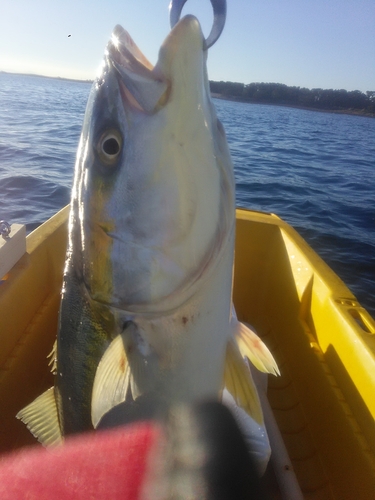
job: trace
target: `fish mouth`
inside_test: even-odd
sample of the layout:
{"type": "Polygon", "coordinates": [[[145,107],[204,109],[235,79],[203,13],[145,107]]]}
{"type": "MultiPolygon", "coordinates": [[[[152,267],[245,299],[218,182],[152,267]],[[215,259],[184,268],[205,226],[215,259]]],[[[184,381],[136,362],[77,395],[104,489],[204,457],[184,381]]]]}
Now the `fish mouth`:
{"type": "Polygon", "coordinates": [[[165,103],[169,92],[169,83],[157,66],[154,67],[137,46],[127,31],[122,26],[117,25],[114,29],[106,50],[106,58],[110,66],[114,68],[117,73],[122,99],[136,108],[147,113],[151,113],[160,107],[159,102],[165,103]]]}
{"type": "Polygon", "coordinates": [[[147,59],[135,43],[128,32],[121,25],[116,25],[111,36],[111,38],[107,48],[109,55],[113,62],[115,62],[128,71],[148,79],[153,78],[152,73],[154,67],[151,62],[147,59]]]}
{"type": "Polygon", "coordinates": [[[126,30],[118,24],[114,29],[106,50],[105,57],[107,64],[116,71],[123,101],[147,113],[154,113],[168,102],[175,77],[171,69],[172,62],[178,53],[180,57],[196,61],[200,72],[204,70],[200,64],[201,57],[205,50],[205,42],[199,21],[193,15],[187,15],[176,24],[167,36],[160,49],[157,63],[153,66],[140,50],[126,30]]]}

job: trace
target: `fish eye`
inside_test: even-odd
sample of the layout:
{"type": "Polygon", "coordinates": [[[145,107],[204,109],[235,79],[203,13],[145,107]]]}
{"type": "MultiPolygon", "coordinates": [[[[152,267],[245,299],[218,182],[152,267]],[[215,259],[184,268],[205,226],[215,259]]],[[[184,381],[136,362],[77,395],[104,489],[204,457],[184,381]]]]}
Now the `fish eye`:
{"type": "Polygon", "coordinates": [[[122,138],[120,134],[117,130],[112,129],[104,132],[99,139],[97,148],[99,156],[102,162],[109,166],[113,165],[117,160],[120,154],[122,146],[122,138]]]}
{"type": "Polygon", "coordinates": [[[111,156],[118,154],[118,153],[120,149],[120,145],[118,141],[115,137],[110,137],[106,139],[105,140],[102,145],[103,152],[108,155],[111,156]]]}

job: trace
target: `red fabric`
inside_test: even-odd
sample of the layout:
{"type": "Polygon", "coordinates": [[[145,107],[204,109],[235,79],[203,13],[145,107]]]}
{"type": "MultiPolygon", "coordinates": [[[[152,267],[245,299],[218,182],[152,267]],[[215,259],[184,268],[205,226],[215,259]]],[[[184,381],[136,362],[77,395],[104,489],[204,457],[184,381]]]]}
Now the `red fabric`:
{"type": "Polygon", "coordinates": [[[81,436],[68,439],[64,445],[53,449],[29,448],[0,458],[0,496],[1,500],[46,499],[86,499],[135,500],[139,498],[147,464],[148,453],[160,433],[160,428],[151,423],[143,422],[112,430],[86,434],[81,436]]]}

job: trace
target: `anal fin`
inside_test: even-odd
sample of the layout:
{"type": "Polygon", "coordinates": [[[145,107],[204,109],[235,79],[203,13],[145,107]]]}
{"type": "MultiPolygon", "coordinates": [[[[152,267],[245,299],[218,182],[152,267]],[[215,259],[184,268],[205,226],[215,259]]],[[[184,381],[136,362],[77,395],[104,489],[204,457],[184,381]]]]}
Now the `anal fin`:
{"type": "Polygon", "coordinates": [[[42,394],[31,403],[17,413],[16,418],[20,419],[27,427],[34,436],[45,446],[54,446],[62,443],[63,439],[59,422],[58,413],[54,391],[54,386],[42,394]]]}

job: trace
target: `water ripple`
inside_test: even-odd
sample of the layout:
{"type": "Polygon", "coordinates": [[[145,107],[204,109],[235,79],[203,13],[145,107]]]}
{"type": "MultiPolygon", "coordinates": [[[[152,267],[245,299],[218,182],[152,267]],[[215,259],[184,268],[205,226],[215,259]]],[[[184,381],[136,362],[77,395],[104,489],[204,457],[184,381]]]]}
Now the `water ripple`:
{"type": "Polygon", "coordinates": [[[219,116],[225,127],[235,167],[237,203],[244,207],[276,213],[294,226],[347,284],[363,305],[375,316],[375,120],[363,117],[331,114],[271,106],[248,104],[215,100],[219,116]]]}
{"type": "MultiPolygon", "coordinates": [[[[233,159],[237,184],[236,196],[238,205],[253,209],[276,213],[296,228],[346,283],[364,306],[375,316],[375,120],[363,117],[331,114],[266,105],[246,104],[215,100],[218,114],[225,128],[233,159]]],[[[13,222],[25,222],[29,231],[48,218],[69,201],[76,151],[90,85],[84,83],[0,74],[0,183],[2,195],[0,199],[0,217],[13,222]]]]}

